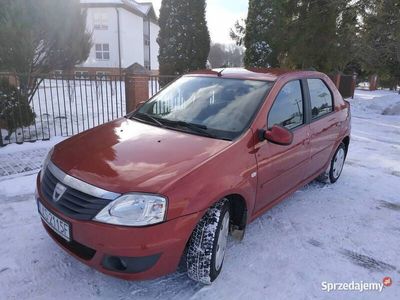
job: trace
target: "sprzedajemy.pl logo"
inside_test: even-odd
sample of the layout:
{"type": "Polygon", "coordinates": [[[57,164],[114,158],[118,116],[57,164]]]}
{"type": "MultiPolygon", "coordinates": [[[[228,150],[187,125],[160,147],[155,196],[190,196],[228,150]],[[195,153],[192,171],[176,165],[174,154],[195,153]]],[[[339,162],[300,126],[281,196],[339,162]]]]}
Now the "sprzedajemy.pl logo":
{"type": "Polygon", "coordinates": [[[360,292],[369,291],[377,291],[382,292],[383,288],[392,286],[392,281],[391,277],[386,277],[380,282],[367,282],[361,281],[355,282],[357,281],[345,282],[329,282],[323,281],[321,284],[322,291],[330,292],[333,291],[356,291],[360,292]]]}

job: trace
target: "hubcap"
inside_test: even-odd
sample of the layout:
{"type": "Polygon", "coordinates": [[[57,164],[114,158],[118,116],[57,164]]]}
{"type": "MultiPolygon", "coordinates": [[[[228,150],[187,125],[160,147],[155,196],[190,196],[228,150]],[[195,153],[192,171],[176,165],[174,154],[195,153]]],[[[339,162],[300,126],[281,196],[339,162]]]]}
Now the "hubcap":
{"type": "Polygon", "coordinates": [[[345,152],[343,148],[340,148],[337,153],[334,160],[333,165],[333,175],[336,180],[340,175],[344,164],[345,158],[345,152]]]}
{"type": "Polygon", "coordinates": [[[228,238],[229,228],[229,224],[230,216],[228,211],[227,211],[224,216],[220,229],[218,237],[217,245],[216,258],[216,270],[218,271],[221,267],[225,253],[228,238]]]}

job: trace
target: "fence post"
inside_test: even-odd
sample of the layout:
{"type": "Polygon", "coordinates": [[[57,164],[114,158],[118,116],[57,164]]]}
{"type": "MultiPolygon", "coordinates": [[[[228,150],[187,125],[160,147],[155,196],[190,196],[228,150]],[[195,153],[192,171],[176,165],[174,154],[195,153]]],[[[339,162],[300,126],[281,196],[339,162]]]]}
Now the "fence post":
{"type": "Polygon", "coordinates": [[[125,78],[126,100],[126,112],[128,113],[134,110],[140,102],[149,100],[149,77],[144,75],[126,75],[125,78]]]}
{"type": "Polygon", "coordinates": [[[4,146],[3,141],[2,130],[1,121],[0,124],[0,147],[3,147],[4,146]]]}
{"type": "Polygon", "coordinates": [[[126,112],[128,113],[134,110],[140,102],[149,100],[149,79],[150,79],[149,75],[148,70],[141,65],[136,63],[129,67],[125,71],[126,74],[125,78],[126,100],[126,112]]]}
{"type": "Polygon", "coordinates": [[[351,85],[352,91],[352,99],[354,99],[355,92],[357,79],[357,74],[353,74],[352,79],[352,87],[351,85]]]}

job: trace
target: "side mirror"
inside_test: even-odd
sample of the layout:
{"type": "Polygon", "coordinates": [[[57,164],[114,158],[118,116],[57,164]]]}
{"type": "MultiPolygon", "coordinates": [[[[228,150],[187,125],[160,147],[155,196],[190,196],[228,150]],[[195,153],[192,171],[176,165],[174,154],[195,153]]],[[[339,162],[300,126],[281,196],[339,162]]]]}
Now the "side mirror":
{"type": "Polygon", "coordinates": [[[275,125],[269,130],[267,130],[263,129],[259,130],[259,140],[262,141],[267,140],[271,142],[272,143],[284,146],[287,146],[293,143],[293,134],[291,131],[284,127],[279,125],[275,125]]]}

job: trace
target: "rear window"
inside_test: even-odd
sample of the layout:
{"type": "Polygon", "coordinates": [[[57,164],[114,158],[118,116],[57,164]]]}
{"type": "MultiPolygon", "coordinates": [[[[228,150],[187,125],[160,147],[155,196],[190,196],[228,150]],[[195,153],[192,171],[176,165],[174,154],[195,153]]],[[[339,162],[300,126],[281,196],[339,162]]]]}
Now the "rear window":
{"type": "Polygon", "coordinates": [[[307,79],[310,93],[312,119],[316,119],[329,113],[333,111],[333,98],[331,92],[326,85],[321,79],[307,79]]]}

